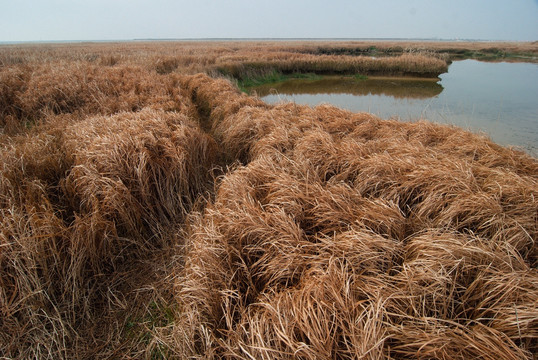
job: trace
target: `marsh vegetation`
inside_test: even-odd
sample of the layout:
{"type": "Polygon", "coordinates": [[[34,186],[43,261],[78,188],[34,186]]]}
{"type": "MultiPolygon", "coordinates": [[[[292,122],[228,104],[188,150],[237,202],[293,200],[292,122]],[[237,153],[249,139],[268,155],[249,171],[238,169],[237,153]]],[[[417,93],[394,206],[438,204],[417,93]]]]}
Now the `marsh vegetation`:
{"type": "MultiPolygon", "coordinates": [[[[265,53],[267,61],[257,73],[301,66],[324,69],[338,65],[339,54],[319,55],[306,53],[320,44],[260,44],[230,43],[93,44],[5,46],[0,52],[0,358],[180,358],[197,359],[438,358],[531,359],[538,351],[538,267],[538,161],[531,155],[495,144],[489,139],[455,127],[422,121],[409,124],[364,113],[354,113],[327,105],[312,107],[290,103],[271,105],[237,90],[236,79],[223,78],[223,69],[237,71],[234,77],[252,70],[250,54],[265,53]],[[285,51],[299,54],[293,62],[282,55],[285,51]]],[[[401,59],[425,59],[425,55],[405,54],[382,63],[402,72],[401,59]]],[[[355,69],[364,59],[348,62],[346,53],[340,69],[355,69]]],[[[427,62],[446,66],[446,60],[429,56],[427,62]]]]}

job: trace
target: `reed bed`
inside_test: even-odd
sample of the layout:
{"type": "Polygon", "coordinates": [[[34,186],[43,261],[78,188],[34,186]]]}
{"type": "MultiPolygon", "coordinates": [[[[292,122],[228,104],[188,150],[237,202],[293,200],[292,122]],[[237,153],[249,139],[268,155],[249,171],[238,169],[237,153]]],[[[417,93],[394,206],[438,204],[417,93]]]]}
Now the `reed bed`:
{"type": "Polygon", "coordinates": [[[128,66],[105,67],[88,64],[58,63],[49,64],[16,66],[0,71],[0,103],[2,107],[0,111],[0,125],[7,134],[20,132],[36,123],[58,114],[69,114],[83,118],[91,114],[111,115],[123,111],[137,111],[146,107],[168,111],[187,112],[192,109],[185,102],[179,86],[177,77],[160,75],[137,66],[128,66]]]}
{"type": "Polygon", "coordinates": [[[5,136],[2,143],[0,177],[0,356],[10,358],[68,358],[93,357],[94,352],[110,355],[110,349],[102,349],[102,342],[121,342],[122,318],[112,318],[126,308],[125,288],[141,269],[136,263],[176,244],[181,225],[191,209],[212,187],[212,169],[218,162],[219,150],[214,140],[200,129],[197,116],[189,97],[182,97],[177,78],[154,76],[138,69],[122,68],[101,74],[97,81],[78,82],[73,79],[83,75],[88,79],[94,70],[69,67],[62,73],[34,73],[30,81],[49,79],[51,88],[29,85],[19,97],[36,100],[25,102],[40,119],[29,129],[24,129],[17,135],[5,136]],[[65,86],[59,93],[79,100],[56,112],[59,102],[56,87],[65,86]],[[146,90],[137,93],[136,87],[146,90]],[[96,85],[107,85],[96,90],[96,85]],[[119,107],[108,107],[115,102],[119,107]]]}
{"type": "Polygon", "coordinates": [[[464,42],[430,41],[426,42],[414,41],[357,41],[345,40],[291,41],[168,41],[105,43],[41,44],[0,45],[0,67],[5,67],[24,64],[41,64],[60,60],[70,62],[81,62],[104,66],[112,66],[126,64],[143,65],[153,69],[161,68],[165,70],[174,69],[178,71],[194,73],[202,71],[213,65],[222,58],[241,55],[245,61],[256,59],[251,54],[268,56],[272,53],[327,55],[382,56],[397,56],[405,54],[423,54],[440,58],[449,61],[454,58],[468,58],[490,56],[498,60],[515,60],[535,62],[538,51],[538,44],[534,42],[464,42]]]}
{"type": "Polygon", "coordinates": [[[266,56],[262,53],[252,57],[254,61],[248,60],[243,56],[234,56],[224,57],[217,62],[216,68],[219,72],[237,79],[242,80],[277,71],[285,74],[306,73],[311,73],[323,75],[346,74],[355,74],[384,76],[388,75],[395,76],[408,76],[434,78],[448,70],[447,62],[438,58],[417,54],[407,54],[394,57],[388,57],[376,58],[364,56],[334,55],[316,55],[283,53],[266,56]]]}
{"type": "MultiPolygon", "coordinates": [[[[538,160],[524,153],[498,146],[486,138],[457,128],[425,122],[403,123],[326,106],[312,108],[289,103],[273,106],[241,93],[229,80],[191,72],[214,72],[217,66],[251,61],[240,52],[260,53],[268,44],[221,43],[163,46],[164,52],[155,56],[153,45],[141,43],[118,46],[89,45],[1,48],[0,78],[0,358],[106,358],[309,359],[320,358],[433,359],[531,359],[538,351],[538,249],[538,160]]],[[[309,55],[314,45],[291,43],[285,47],[297,59],[332,59],[334,55],[309,55]]],[[[281,47],[263,61],[279,65],[288,61],[281,47]]]]}
{"type": "Polygon", "coordinates": [[[231,169],[220,182],[213,203],[196,215],[190,227],[183,274],[177,281],[177,299],[183,310],[169,338],[171,348],[193,357],[257,359],[294,358],[485,358],[530,359],[538,350],[536,246],[538,204],[536,200],[538,164],[532,157],[492,144],[488,139],[451,127],[422,122],[410,124],[381,120],[369,114],[353,114],[328,106],[313,108],[288,104],[271,107],[247,106],[222,118],[216,128],[223,145],[243,163],[231,169]]]}

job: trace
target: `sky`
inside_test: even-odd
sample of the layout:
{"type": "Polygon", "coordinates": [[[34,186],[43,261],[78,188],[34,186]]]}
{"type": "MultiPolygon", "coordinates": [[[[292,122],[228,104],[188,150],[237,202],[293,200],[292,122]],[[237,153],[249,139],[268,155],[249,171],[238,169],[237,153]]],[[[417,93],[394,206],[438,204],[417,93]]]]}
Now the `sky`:
{"type": "Polygon", "coordinates": [[[220,0],[0,0],[0,42],[24,41],[104,40],[161,39],[214,38],[420,38],[532,41],[538,40],[538,0],[324,0],[220,0]]]}

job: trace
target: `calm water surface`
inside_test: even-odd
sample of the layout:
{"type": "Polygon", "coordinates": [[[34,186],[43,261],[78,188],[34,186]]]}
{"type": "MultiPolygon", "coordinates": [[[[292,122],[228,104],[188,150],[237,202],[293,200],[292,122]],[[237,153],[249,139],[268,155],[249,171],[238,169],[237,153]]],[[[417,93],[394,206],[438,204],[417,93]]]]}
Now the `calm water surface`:
{"type": "Polygon", "coordinates": [[[260,97],[268,103],[277,103],[283,101],[292,101],[302,104],[317,105],[321,103],[329,103],[355,112],[364,111],[371,112],[383,118],[398,118],[404,121],[426,119],[437,122],[457,125],[475,132],[487,133],[496,143],[518,147],[536,156],[538,155],[538,64],[520,63],[489,63],[470,60],[456,61],[450,65],[448,73],[442,74],[439,80],[381,79],[355,80],[351,78],[330,78],[319,80],[294,80],[255,89],[260,97]]]}

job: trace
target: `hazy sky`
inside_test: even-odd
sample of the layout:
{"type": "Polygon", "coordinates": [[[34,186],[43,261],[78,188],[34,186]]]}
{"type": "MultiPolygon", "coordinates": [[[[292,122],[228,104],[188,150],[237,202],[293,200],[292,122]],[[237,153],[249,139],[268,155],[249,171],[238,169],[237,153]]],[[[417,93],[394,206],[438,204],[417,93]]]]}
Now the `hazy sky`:
{"type": "Polygon", "coordinates": [[[368,1],[336,0],[220,0],[7,0],[0,0],[0,41],[71,40],[112,40],[148,38],[369,38],[420,38],[504,40],[538,41],[538,0],[372,0],[368,1]]]}

